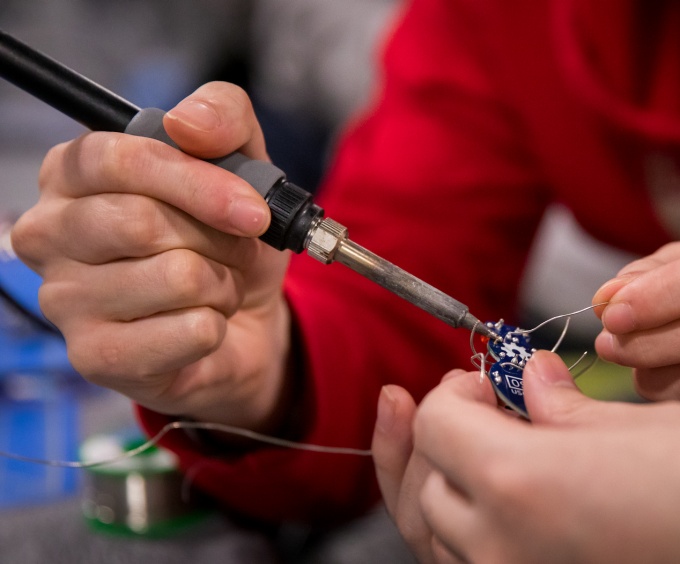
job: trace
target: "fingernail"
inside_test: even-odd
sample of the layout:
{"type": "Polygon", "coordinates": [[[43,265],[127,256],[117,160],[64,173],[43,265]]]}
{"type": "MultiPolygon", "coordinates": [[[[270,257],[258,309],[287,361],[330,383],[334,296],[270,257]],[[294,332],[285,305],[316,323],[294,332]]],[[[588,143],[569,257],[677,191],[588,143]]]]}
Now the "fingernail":
{"type": "Polygon", "coordinates": [[[635,272],[622,274],[604,283],[595,293],[593,297],[593,305],[607,303],[617,292],[639,276],[639,273],[635,272]]]}
{"type": "Polygon", "coordinates": [[[528,362],[524,370],[525,376],[534,377],[548,385],[555,386],[574,387],[573,379],[567,368],[558,355],[545,351],[537,351],[528,362]]]}
{"type": "Polygon", "coordinates": [[[609,280],[602,284],[598,291],[606,288],[614,284],[620,285],[622,286],[627,284],[634,279],[640,276],[641,273],[637,271],[631,271],[617,276],[609,280]]]}
{"type": "Polygon", "coordinates": [[[250,198],[238,198],[231,203],[228,214],[228,218],[232,227],[239,231],[244,235],[249,236],[258,236],[264,231],[268,217],[267,207],[264,203],[254,201],[250,198]]]}
{"type": "Polygon", "coordinates": [[[378,402],[376,428],[383,433],[389,433],[394,423],[396,406],[395,403],[394,398],[387,386],[383,386],[381,390],[378,402]]]}
{"type": "Polygon", "coordinates": [[[209,104],[196,100],[184,100],[166,114],[168,118],[174,119],[194,129],[205,131],[210,131],[216,129],[220,124],[220,118],[216,111],[209,104]]]}
{"type": "Polygon", "coordinates": [[[633,310],[629,304],[624,302],[616,302],[618,303],[609,304],[605,309],[602,316],[602,321],[607,330],[618,334],[627,333],[633,331],[636,326],[633,310]]]}
{"type": "Polygon", "coordinates": [[[615,284],[620,284],[622,280],[618,277],[615,277],[605,282],[600,286],[596,292],[596,294],[602,291],[615,284]]]}

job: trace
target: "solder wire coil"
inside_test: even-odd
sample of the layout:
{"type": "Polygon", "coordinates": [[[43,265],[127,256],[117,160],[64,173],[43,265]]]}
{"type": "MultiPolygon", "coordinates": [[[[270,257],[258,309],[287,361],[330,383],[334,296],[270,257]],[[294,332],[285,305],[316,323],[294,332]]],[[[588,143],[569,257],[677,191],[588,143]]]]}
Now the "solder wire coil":
{"type": "MultiPolygon", "coordinates": [[[[87,469],[81,504],[83,514],[88,524],[95,530],[107,533],[140,536],[160,537],[169,536],[204,519],[209,514],[194,501],[184,499],[183,486],[184,477],[179,472],[175,454],[158,447],[151,447],[140,455],[118,460],[114,463],[87,469]]],[[[145,442],[140,438],[126,438],[122,435],[95,435],[87,440],[80,447],[80,460],[85,463],[98,460],[119,458],[126,452],[145,442]]]]}

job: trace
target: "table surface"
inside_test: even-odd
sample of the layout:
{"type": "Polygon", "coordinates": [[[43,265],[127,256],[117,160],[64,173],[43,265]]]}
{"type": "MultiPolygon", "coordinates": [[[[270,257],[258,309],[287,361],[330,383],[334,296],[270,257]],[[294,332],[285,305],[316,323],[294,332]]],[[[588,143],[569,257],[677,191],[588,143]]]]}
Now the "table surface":
{"type": "Polygon", "coordinates": [[[0,511],[0,546],[2,562],[6,564],[62,564],[150,564],[212,564],[218,562],[222,564],[248,563],[267,564],[297,563],[312,564],[374,564],[384,562],[395,564],[411,564],[415,563],[389,518],[382,508],[356,521],[323,536],[310,536],[309,532],[297,527],[282,528],[276,535],[238,527],[222,516],[215,516],[171,538],[157,539],[136,538],[110,535],[91,530],[82,517],[78,499],[69,499],[60,502],[42,506],[0,511]]]}

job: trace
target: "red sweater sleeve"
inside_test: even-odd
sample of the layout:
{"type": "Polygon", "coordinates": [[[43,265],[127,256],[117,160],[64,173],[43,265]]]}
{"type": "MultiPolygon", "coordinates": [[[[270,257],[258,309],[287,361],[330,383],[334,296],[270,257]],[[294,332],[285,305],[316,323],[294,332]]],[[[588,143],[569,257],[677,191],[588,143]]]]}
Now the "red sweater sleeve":
{"type": "MultiPolygon", "coordinates": [[[[321,194],[328,216],[347,226],[353,240],[469,305],[472,313],[484,320],[513,317],[516,291],[529,244],[545,204],[545,192],[540,189],[528,156],[521,152],[514,116],[500,101],[500,94],[489,78],[484,55],[466,12],[455,13],[454,2],[439,0],[415,0],[386,48],[383,86],[370,112],[345,136],[321,194]]],[[[305,256],[295,257],[285,286],[302,339],[308,427],[303,441],[320,445],[369,448],[380,387],[390,383],[403,385],[419,400],[453,367],[471,368],[469,333],[449,327],[339,264],[324,266],[305,256]]],[[[379,496],[371,458],[264,448],[231,460],[203,456],[188,439],[176,434],[167,439],[199,486],[235,510],[266,519],[304,519],[319,522],[346,518],[374,504],[379,496]]],[[[161,416],[142,410],[142,421],[151,434],[167,421],[161,416]]]]}

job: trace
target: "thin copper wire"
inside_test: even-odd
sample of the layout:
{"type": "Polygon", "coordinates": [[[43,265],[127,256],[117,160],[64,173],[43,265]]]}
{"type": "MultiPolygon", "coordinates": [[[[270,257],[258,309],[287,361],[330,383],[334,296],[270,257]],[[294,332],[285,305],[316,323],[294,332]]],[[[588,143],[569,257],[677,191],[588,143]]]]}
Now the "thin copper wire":
{"type": "Polygon", "coordinates": [[[568,369],[570,371],[575,367],[585,358],[588,353],[588,351],[584,351],[581,355],[568,369]]]}
{"type": "Polygon", "coordinates": [[[531,329],[518,329],[512,333],[519,333],[526,334],[531,333],[551,322],[558,319],[573,316],[595,308],[608,304],[608,302],[603,302],[601,303],[595,304],[570,313],[558,315],[550,318],[542,322],[536,326],[531,329]]]}
{"type": "Polygon", "coordinates": [[[564,327],[560,336],[551,350],[551,352],[556,352],[565,337],[566,336],[571,319],[571,316],[567,316],[564,327]]]}
{"type": "MultiPolygon", "coordinates": [[[[542,322],[530,329],[524,329],[517,327],[514,331],[510,331],[505,335],[527,335],[551,322],[562,318],[566,318],[565,324],[561,333],[551,351],[555,353],[563,341],[567,333],[571,318],[573,316],[598,307],[608,305],[608,301],[592,305],[570,313],[554,316],[542,322]]],[[[470,360],[474,366],[480,369],[480,381],[483,381],[486,371],[486,365],[488,362],[488,353],[482,353],[477,351],[474,345],[474,331],[477,325],[482,321],[477,321],[473,327],[470,339],[470,344],[473,354],[470,360]]],[[[577,374],[574,379],[580,376],[592,367],[597,359],[597,356],[594,361],[577,374]]],[[[576,362],[569,367],[570,371],[580,363],[587,354],[586,350],[576,362]]],[[[501,367],[511,366],[515,368],[520,368],[511,363],[502,363],[501,367]]]]}
{"type": "MultiPolygon", "coordinates": [[[[596,356],[591,357],[592,360],[578,372],[572,375],[574,380],[575,380],[584,374],[592,368],[598,361],[600,357],[596,356]]],[[[578,365],[583,359],[587,354],[586,350],[581,356],[569,369],[570,371],[578,365]]]]}
{"type": "Polygon", "coordinates": [[[474,344],[474,339],[475,333],[477,326],[482,323],[478,319],[473,325],[470,336],[470,346],[473,353],[470,359],[472,365],[480,370],[480,383],[483,382],[485,376],[488,353],[483,353],[476,351],[476,348],[474,344]]]}
{"type": "Polygon", "coordinates": [[[300,443],[262,434],[246,429],[218,423],[183,421],[174,421],[168,423],[157,433],[146,442],[116,457],[104,460],[88,462],[49,460],[31,457],[0,451],[0,456],[20,461],[48,466],[70,468],[93,468],[113,464],[139,455],[158,443],[170,431],[180,429],[198,429],[214,431],[237,435],[278,446],[321,453],[341,454],[361,456],[372,456],[372,451],[352,448],[323,446],[305,443],[300,443]]]}

